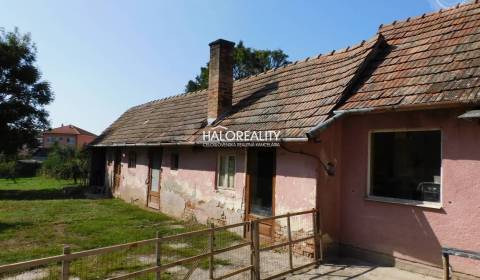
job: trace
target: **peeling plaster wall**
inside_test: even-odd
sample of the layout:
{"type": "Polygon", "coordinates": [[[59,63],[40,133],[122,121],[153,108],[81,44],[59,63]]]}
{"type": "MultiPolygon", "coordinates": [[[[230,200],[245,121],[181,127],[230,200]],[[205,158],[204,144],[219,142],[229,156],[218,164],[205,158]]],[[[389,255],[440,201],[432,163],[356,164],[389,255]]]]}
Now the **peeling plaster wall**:
{"type": "MultiPolygon", "coordinates": [[[[122,155],[121,166],[121,178],[119,187],[113,193],[113,195],[131,203],[139,205],[146,205],[147,186],[146,181],[148,177],[148,150],[145,148],[124,148],[120,150],[122,155]],[[136,168],[128,168],[128,156],[130,151],[136,151],[136,168]]],[[[105,183],[110,190],[113,186],[114,152],[115,154],[115,149],[107,149],[107,169],[105,183]]]]}
{"type": "Polygon", "coordinates": [[[164,149],[163,165],[161,189],[160,197],[161,201],[161,211],[168,214],[185,219],[192,219],[204,224],[210,221],[220,224],[229,224],[243,221],[244,209],[245,165],[245,149],[210,149],[186,147],[177,149],[164,149]],[[219,151],[223,153],[236,154],[236,171],[233,189],[216,189],[216,174],[218,153],[219,151]],[[178,170],[172,170],[170,166],[171,152],[178,152],[179,156],[179,166],[178,170]]]}
{"type": "MultiPolygon", "coordinates": [[[[243,221],[245,209],[246,163],[246,152],[244,148],[234,149],[224,149],[184,147],[180,148],[164,148],[163,152],[160,197],[161,212],[183,219],[191,219],[201,223],[212,221],[218,224],[229,224],[243,221]],[[234,189],[216,189],[216,175],[218,153],[236,154],[236,169],[234,189]],[[179,170],[171,170],[171,152],[179,153],[179,170]]],[[[277,154],[275,185],[275,214],[279,215],[284,213],[312,209],[316,204],[316,161],[308,156],[290,153],[278,147],[277,154]]],[[[120,186],[113,195],[126,201],[146,206],[147,187],[146,182],[148,174],[148,148],[123,148],[120,186]],[[137,163],[136,168],[128,168],[128,151],[137,151],[137,163]]],[[[114,149],[107,149],[107,168],[105,184],[110,187],[113,183],[114,149]]],[[[306,215],[292,220],[292,229],[297,230],[311,230],[311,217],[306,215]]]]}
{"type": "MultiPolygon", "coordinates": [[[[441,246],[448,246],[476,251],[480,251],[480,138],[480,127],[479,123],[456,119],[464,110],[430,110],[432,111],[362,115],[352,116],[344,120],[343,135],[343,155],[341,207],[341,242],[348,245],[383,253],[399,258],[430,265],[441,266],[441,246]],[[368,161],[368,132],[373,129],[400,129],[403,128],[440,128],[442,132],[442,209],[433,209],[397,204],[371,201],[365,200],[367,185],[368,161]]],[[[452,256],[451,261],[454,270],[480,276],[480,266],[474,261],[452,256]]]]}

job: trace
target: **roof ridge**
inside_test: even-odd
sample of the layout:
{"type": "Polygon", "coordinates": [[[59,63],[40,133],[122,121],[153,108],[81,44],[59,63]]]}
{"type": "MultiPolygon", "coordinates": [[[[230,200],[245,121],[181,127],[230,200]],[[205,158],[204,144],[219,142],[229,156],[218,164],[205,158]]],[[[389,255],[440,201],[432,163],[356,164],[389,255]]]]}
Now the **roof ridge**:
{"type": "Polygon", "coordinates": [[[480,0],[472,0],[472,1],[461,3],[459,3],[454,6],[446,8],[442,8],[436,11],[431,12],[427,13],[423,13],[422,15],[411,17],[401,20],[395,20],[392,22],[388,24],[380,24],[378,28],[378,32],[379,32],[384,28],[397,25],[402,23],[411,22],[412,20],[416,20],[421,18],[425,18],[440,14],[445,12],[450,11],[472,5],[478,4],[480,0]]]}
{"type": "Polygon", "coordinates": [[[354,50],[365,45],[365,44],[370,43],[377,41],[379,36],[383,36],[379,33],[378,33],[373,36],[367,40],[363,40],[356,44],[339,49],[335,49],[331,51],[325,53],[321,53],[313,56],[311,56],[301,59],[296,60],[288,64],[270,69],[265,71],[235,80],[233,81],[236,82],[245,81],[259,76],[271,72],[275,72],[279,69],[283,69],[288,68],[291,66],[302,64],[307,62],[316,60],[322,58],[338,54],[349,52],[354,50]]]}

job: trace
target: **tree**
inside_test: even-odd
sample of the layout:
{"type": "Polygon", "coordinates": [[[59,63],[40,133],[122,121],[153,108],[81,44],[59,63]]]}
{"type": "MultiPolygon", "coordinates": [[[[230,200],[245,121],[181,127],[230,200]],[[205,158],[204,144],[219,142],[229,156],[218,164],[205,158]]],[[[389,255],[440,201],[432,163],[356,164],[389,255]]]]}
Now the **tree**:
{"type": "Polygon", "coordinates": [[[17,28],[12,32],[6,32],[0,28],[0,152],[8,156],[16,155],[18,149],[25,145],[32,147],[36,144],[36,137],[40,131],[45,129],[49,126],[48,113],[44,107],[53,101],[53,95],[48,82],[42,80],[41,74],[38,68],[35,64],[37,51],[35,45],[31,40],[30,34],[20,34],[17,28]]]}
{"type": "Polygon", "coordinates": [[[71,147],[63,147],[55,144],[48,155],[48,158],[42,163],[42,174],[51,177],[59,179],[73,179],[75,184],[79,179],[83,185],[86,185],[89,173],[90,160],[88,151],[84,149],[75,149],[71,147]]]}
{"type": "MultiPolygon", "coordinates": [[[[239,79],[264,72],[271,69],[291,63],[288,60],[288,55],[281,50],[259,50],[247,47],[246,48],[241,40],[234,48],[234,58],[233,75],[234,79],[239,79]]],[[[205,67],[200,67],[200,74],[197,75],[194,80],[189,80],[184,91],[189,92],[208,88],[208,62],[205,67]]]]}

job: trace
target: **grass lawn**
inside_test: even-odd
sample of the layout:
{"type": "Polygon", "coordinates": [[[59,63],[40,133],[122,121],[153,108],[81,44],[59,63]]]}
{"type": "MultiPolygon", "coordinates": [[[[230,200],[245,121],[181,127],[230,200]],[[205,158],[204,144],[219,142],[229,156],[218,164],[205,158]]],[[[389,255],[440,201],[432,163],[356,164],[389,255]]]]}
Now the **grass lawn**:
{"type": "MultiPolygon", "coordinates": [[[[36,258],[60,254],[64,243],[70,245],[73,251],[89,249],[145,239],[153,238],[158,230],[163,236],[203,228],[203,226],[196,224],[185,224],[160,213],[146,210],[124,202],[118,199],[85,199],[45,198],[42,194],[41,199],[35,199],[37,192],[60,188],[64,185],[71,185],[72,181],[60,181],[36,177],[37,178],[17,179],[16,185],[6,180],[0,180],[0,264],[4,264],[36,258]],[[9,192],[13,189],[13,185],[22,190],[19,197],[12,197],[11,192],[7,199],[2,199],[2,192],[9,192]]],[[[187,245],[177,249],[175,255],[190,256],[203,252],[206,245],[206,240],[192,238],[185,241],[187,245]]],[[[239,238],[226,232],[222,239],[230,242],[239,238]]],[[[169,247],[161,249],[166,252],[173,249],[169,247]]]]}
{"type": "Polygon", "coordinates": [[[59,180],[51,178],[41,177],[32,177],[30,178],[18,178],[14,180],[10,179],[0,179],[0,190],[32,190],[53,189],[60,189],[66,186],[75,186],[73,180],[59,180]]]}

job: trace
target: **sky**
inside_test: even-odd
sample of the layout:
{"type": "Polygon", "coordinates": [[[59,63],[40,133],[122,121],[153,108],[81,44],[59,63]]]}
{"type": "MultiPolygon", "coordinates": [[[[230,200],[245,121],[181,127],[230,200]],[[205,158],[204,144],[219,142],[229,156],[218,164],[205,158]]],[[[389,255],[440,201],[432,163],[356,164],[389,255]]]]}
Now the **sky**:
{"type": "Polygon", "coordinates": [[[30,33],[38,51],[37,62],[45,80],[50,81],[56,99],[46,108],[50,113],[51,126],[56,127],[62,124],[72,124],[98,134],[130,107],[183,92],[186,82],[194,77],[209,59],[209,42],[221,38],[236,42],[243,40],[246,46],[261,49],[282,49],[293,61],[356,44],[375,35],[381,22],[385,24],[452,6],[463,1],[457,0],[243,0],[179,0],[175,1],[133,0],[99,0],[67,1],[61,0],[25,1],[0,0],[0,27],[8,31],[18,26],[21,33],[30,33]]]}

